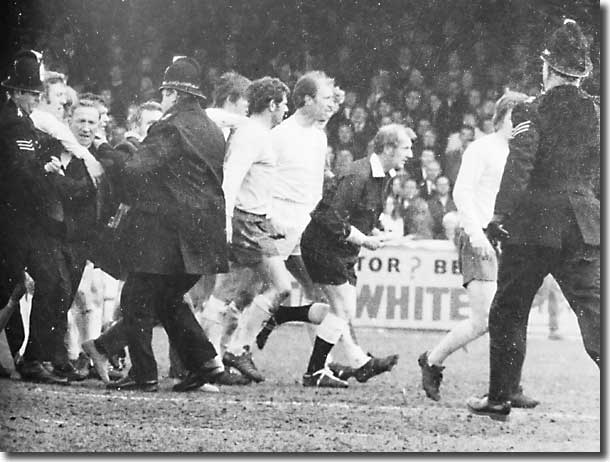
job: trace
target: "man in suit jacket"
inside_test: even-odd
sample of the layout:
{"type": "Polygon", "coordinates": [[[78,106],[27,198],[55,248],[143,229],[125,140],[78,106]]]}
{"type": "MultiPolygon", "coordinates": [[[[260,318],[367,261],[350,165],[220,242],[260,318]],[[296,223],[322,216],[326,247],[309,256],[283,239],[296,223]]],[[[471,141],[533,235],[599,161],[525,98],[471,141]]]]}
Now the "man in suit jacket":
{"type": "Polygon", "coordinates": [[[161,86],[164,115],[149,131],[137,152],[125,165],[124,174],[126,198],[131,208],[121,231],[125,269],[128,273],[121,299],[132,365],[130,373],[126,378],[109,384],[110,388],[123,390],[136,389],[146,391],[157,391],[157,367],[151,345],[153,325],[160,321],[180,359],[189,372],[186,378],[174,387],[174,391],[185,391],[197,388],[222,372],[222,365],[215,362],[216,352],[183,299],[184,294],[195,284],[201,275],[227,271],[224,198],[221,187],[225,142],[221,131],[207,116],[199,104],[198,98],[204,98],[199,88],[200,66],[194,59],[181,57],[167,68],[161,86]]]}
{"type": "Polygon", "coordinates": [[[490,347],[490,383],[487,397],[469,399],[468,404],[471,411],[501,420],[508,416],[511,406],[509,397],[519,383],[526,349],[527,322],[533,298],[547,275],[552,273],[577,316],[586,352],[599,367],[601,354],[600,345],[600,202],[596,194],[600,173],[600,133],[599,110],[595,99],[580,89],[581,80],[591,72],[592,65],[588,52],[588,42],[574,20],[565,20],[563,25],[556,30],[542,54],[544,93],[535,99],[516,107],[513,112],[513,138],[510,143],[510,151],[496,203],[494,220],[488,225],[488,232],[497,237],[507,234],[498,279],[498,288],[489,319],[490,347]]]}
{"type": "Polygon", "coordinates": [[[436,192],[428,201],[428,206],[434,222],[433,225],[433,235],[434,239],[446,239],[442,222],[445,214],[452,211],[457,211],[457,208],[450,194],[450,180],[445,176],[439,176],[436,180],[436,192]]]}

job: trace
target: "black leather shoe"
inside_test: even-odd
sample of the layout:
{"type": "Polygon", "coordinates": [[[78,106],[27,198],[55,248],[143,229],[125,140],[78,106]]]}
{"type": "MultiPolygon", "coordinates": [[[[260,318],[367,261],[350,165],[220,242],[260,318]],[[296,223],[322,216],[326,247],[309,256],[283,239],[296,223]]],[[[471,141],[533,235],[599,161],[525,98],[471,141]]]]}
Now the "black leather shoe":
{"type": "Polygon", "coordinates": [[[124,378],[107,384],[105,388],[109,389],[121,391],[131,391],[129,390],[148,392],[157,392],[159,389],[157,380],[151,380],[142,382],[138,382],[134,379],[128,375],[124,378]]]}
{"type": "Polygon", "coordinates": [[[372,357],[369,361],[355,371],[354,375],[357,381],[362,383],[366,382],[371,378],[384,372],[389,372],[397,364],[399,357],[396,353],[383,358],[372,357]]]}
{"type": "Polygon", "coordinates": [[[474,414],[487,416],[494,420],[501,421],[507,421],[511,410],[511,402],[509,401],[497,402],[491,401],[490,402],[486,396],[482,398],[472,397],[467,400],[467,407],[474,414]]]}
{"type": "Polygon", "coordinates": [[[178,392],[183,392],[195,390],[199,388],[206,383],[214,383],[216,377],[222,374],[222,370],[217,367],[207,368],[209,367],[203,367],[195,372],[189,372],[183,380],[173,386],[172,390],[178,392]]]}
{"type": "Polygon", "coordinates": [[[76,382],[85,380],[89,374],[89,370],[80,370],[75,368],[71,363],[67,363],[67,364],[53,367],[53,373],[60,377],[65,377],[69,381],[76,382]]]}
{"type": "Polygon", "coordinates": [[[524,394],[521,386],[519,386],[518,391],[510,396],[511,407],[516,408],[534,408],[541,403],[539,401],[524,394]]]}
{"type": "Polygon", "coordinates": [[[18,367],[18,371],[20,374],[23,381],[39,383],[55,384],[64,385],[68,385],[69,383],[68,379],[64,377],[60,377],[50,370],[44,367],[42,363],[37,361],[26,361],[18,367]]]}
{"type": "Polygon", "coordinates": [[[242,385],[247,385],[251,383],[251,379],[241,374],[225,370],[223,372],[215,376],[212,383],[219,385],[237,386],[242,385]]]}

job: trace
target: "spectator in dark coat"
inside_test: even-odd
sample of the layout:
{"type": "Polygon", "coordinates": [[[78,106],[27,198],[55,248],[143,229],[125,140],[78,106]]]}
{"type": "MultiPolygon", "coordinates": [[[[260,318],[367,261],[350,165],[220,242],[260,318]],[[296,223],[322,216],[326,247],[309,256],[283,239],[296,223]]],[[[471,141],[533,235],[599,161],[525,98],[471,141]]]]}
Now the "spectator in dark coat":
{"type": "Polygon", "coordinates": [[[452,211],[457,211],[456,206],[451,196],[451,187],[449,179],[445,176],[439,176],[436,180],[436,192],[428,201],[428,205],[433,221],[433,239],[446,239],[445,233],[443,227],[443,219],[445,214],[452,211]]]}

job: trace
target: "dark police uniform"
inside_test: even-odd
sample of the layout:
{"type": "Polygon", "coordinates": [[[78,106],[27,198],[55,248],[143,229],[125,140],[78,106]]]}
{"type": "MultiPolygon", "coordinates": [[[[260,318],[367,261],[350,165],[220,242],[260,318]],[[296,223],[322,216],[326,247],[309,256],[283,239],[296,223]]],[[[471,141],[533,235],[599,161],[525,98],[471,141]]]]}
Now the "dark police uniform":
{"type": "Polygon", "coordinates": [[[534,100],[515,107],[512,116],[514,128],[507,162],[495,208],[496,215],[505,216],[504,225],[511,235],[503,247],[503,254],[498,276],[498,290],[490,312],[489,324],[490,344],[490,401],[506,401],[519,383],[526,347],[527,322],[532,301],[545,276],[550,273],[555,277],[577,317],[586,351],[599,366],[600,356],[600,205],[597,191],[600,173],[600,124],[596,100],[574,85],[562,85],[553,88],[534,100]]]}
{"type": "Polygon", "coordinates": [[[202,274],[212,274],[228,271],[225,226],[225,205],[221,186],[225,142],[221,131],[207,116],[196,101],[175,104],[161,120],[153,124],[137,152],[125,165],[124,176],[128,203],[131,207],[121,231],[123,262],[124,268],[129,274],[122,292],[121,301],[130,354],[133,366],[130,374],[136,382],[143,383],[157,380],[157,369],[151,345],[152,329],[159,319],[167,333],[170,341],[188,370],[195,371],[217,354],[182,297],[197,281],[202,274]]]}

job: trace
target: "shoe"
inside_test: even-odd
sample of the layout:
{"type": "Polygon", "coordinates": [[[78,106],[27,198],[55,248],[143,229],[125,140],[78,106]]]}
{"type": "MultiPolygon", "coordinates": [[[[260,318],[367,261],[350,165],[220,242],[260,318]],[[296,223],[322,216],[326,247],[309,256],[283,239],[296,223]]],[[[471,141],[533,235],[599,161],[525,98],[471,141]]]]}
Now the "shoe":
{"type": "Polygon", "coordinates": [[[261,350],[263,349],[267,341],[269,336],[276,326],[278,325],[276,321],[274,316],[273,316],[267,320],[263,326],[261,330],[257,335],[256,340],[257,347],[261,350]]]}
{"type": "Polygon", "coordinates": [[[354,377],[357,369],[349,366],[338,363],[328,363],[327,367],[332,371],[334,376],[342,380],[347,380],[352,377],[354,377]]]}
{"type": "Polygon", "coordinates": [[[159,390],[158,384],[157,380],[152,380],[141,382],[136,382],[133,378],[128,375],[122,379],[117,381],[111,382],[106,384],[107,389],[122,391],[131,391],[156,392],[159,390]]]}
{"type": "Polygon", "coordinates": [[[371,378],[384,372],[390,371],[398,363],[399,356],[396,354],[381,358],[372,357],[369,361],[355,371],[354,377],[355,377],[357,381],[362,383],[366,382],[371,378]]]}
{"type": "Polygon", "coordinates": [[[326,368],[317,371],[312,374],[304,374],[302,381],[303,386],[308,387],[335,388],[348,388],[348,382],[335,377],[330,369],[326,368]]]}
{"type": "Polygon", "coordinates": [[[94,340],[88,340],[83,343],[82,347],[84,351],[89,357],[92,361],[93,365],[99,376],[101,380],[105,383],[110,383],[110,378],[108,372],[109,366],[109,362],[107,357],[98,350],[95,345],[94,340]]]}
{"type": "Polygon", "coordinates": [[[539,401],[524,394],[521,386],[519,386],[518,391],[510,396],[511,407],[514,408],[529,408],[527,409],[534,408],[541,403],[539,401]]]}
{"type": "Polygon", "coordinates": [[[233,367],[239,371],[245,376],[258,383],[264,381],[265,377],[260,373],[253,362],[251,352],[249,351],[249,347],[246,346],[243,353],[238,356],[228,351],[225,352],[223,356],[223,363],[228,367],[233,367]]]}
{"type": "Polygon", "coordinates": [[[195,372],[189,372],[183,380],[173,386],[172,390],[176,392],[182,392],[191,391],[199,388],[206,383],[213,383],[216,377],[222,373],[217,367],[207,368],[209,367],[203,367],[195,372]]]}
{"type": "Polygon", "coordinates": [[[424,352],[418,359],[418,363],[421,369],[422,377],[422,385],[427,397],[435,401],[440,401],[440,385],[443,378],[442,372],[445,368],[441,366],[430,365],[428,361],[428,352],[424,352]]]}
{"type": "Polygon", "coordinates": [[[487,396],[481,397],[483,398],[472,397],[467,400],[467,408],[473,413],[479,415],[485,415],[494,420],[501,421],[507,421],[511,410],[511,402],[509,401],[497,402],[489,401],[487,396]]]}
{"type": "Polygon", "coordinates": [[[212,383],[219,385],[226,385],[230,386],[241,385],[247,385],[251,383],[251,379],[243,375],[224,370],[223,372],[217,375],[212,383]]]}
{"type": "Polygon", "coordinates": [[[11,376],[11,372],[3,366],[0,363],[0,378],[10,378],[11,376]]]}
{"type": "Polygon", "coordinates": [[[73,382],[79,382],[84,380],[88,377],[89,373],[88,369],[86,370],[79,370],[74,367],[72,363],[68,362],[68,363],[61,365],[57,366],[53,366],[53,370],[54,374],[60,377],[65,377],[68,381],[73,382]]]}
{"type": "Polygon", "coordinates": [[[28,361],[23,363],[19,366],[18,370],[23,381],[41,383],[65,385],[70,384],[67,378],[58,376],[48,368],[45,368],[41,362],[35,361],[28,361]]]}

